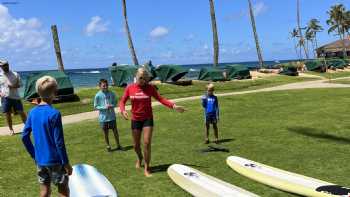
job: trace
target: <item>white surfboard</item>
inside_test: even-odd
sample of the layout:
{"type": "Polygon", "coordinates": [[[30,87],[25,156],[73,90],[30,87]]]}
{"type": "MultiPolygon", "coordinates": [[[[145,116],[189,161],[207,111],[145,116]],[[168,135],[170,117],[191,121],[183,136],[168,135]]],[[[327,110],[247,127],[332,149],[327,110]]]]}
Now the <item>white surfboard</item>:
{"type": "Polygon", "coordinates": [[[175,183],[188,192],[194,196],[199,197],[258,197],[256,195],[236,186],[230,184],[213,177],[194,169],[184,165],[177,164],[173,164],[168,168],[167,172],[169,176],[175,183]]]}
{"type": "Polygon", "coordinates": [[[332,197],[336,196],[341,197],[350,197],[350,189],[337,185],[316,179],[297,174],[272,167],[262,164],[243,158],[235,156],[231,156],[227,158],[227,164],[237,172],[242,175],[264,184],[268,185],[275,188],[297,194],[304,196],[319,197],[332,197]]]}
{"type": "Polygon", "coordinates": [[[97,169],[92,166],[85,164],[79,164],[73,166],[73,172],[69,179],[70,197],[117,197],[117,193],[113,186],[104,175],[101,174],[97,169]]]}

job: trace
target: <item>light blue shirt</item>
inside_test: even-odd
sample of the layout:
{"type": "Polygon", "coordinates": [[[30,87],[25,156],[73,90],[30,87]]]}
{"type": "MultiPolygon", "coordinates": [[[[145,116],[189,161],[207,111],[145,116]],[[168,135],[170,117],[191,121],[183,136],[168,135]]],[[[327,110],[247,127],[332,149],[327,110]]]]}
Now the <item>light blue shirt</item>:
{"type": "Polygon", "coordinates": [[[94,108],[98,110],[99,110],[99,122],[107,122],[111,121],[116,120],[116,114],[114,110],[114,108],[116,105],[116,95],[112,92],[110,91],[104,92],[100,90],[95,96],[94,103],[94,108]],[[107,106],[108,104],[113,106],[113,108],[107,109],[107,106]]]}

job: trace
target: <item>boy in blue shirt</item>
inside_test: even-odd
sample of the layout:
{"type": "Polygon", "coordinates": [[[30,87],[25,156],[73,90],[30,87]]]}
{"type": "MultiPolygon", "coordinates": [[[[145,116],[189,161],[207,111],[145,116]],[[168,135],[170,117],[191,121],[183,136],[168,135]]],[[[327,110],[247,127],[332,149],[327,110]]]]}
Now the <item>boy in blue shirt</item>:
{"type": "Polygon", "coordinates": [[[109,129],[112,129],[115,139],[117,146],[117,150],[121,150],[122,149],[120,145],[119,138],[116,121],[116,115],[114,109],[116,105],[116,96],[113,92],[108,90],[108,81],[105,79],[100,79],[99,84],[100,91],[95,95],[94,104],[94,108],[98,110],[99,112],[99,119],[100,125],[104,133],[105,143],[106,141],[107,147],[107,151],[109,152],[111,151],[111,147],[109,141],[109,129]]]}
{"type": "Polygon", "coordinates": [[[214,125],[213,126],[215,139],[215,141],[213,142],[218,143],[218,132],[217,123],[219,119],[219,106],[217,97],[214,94],[214,86],[213,84],[209,84],[207,87],[207,93],[202,98],[202,105],[204,109],[205,113],[206,134],[205,137],[205,144],[208,144],[209,142],[209,134],[210,124],[214,125]]]}
{"type": "Polygon", "coordinates": [[[72,168],[69,162],[65,146],[62,124],[61,116],[60,112],[52,107],[51,105],[58,87],[56,80],[49,76],[45,76],[37,80],[36,85],[36,90],[41,98],[41,102],[29,112],[29,115],[25,124],[22,135],[22,141],[30,155],[34,159],[37,169],[38,180],[40,184],[40,196],[50,196],[51,190],[50,182],[51,182],[58,186],[58,191],[61,197],[69,197],[68,176],[72,174],[72,168]],[[30,138],[31,132],[33,132],[34,146],[30,138]]]}

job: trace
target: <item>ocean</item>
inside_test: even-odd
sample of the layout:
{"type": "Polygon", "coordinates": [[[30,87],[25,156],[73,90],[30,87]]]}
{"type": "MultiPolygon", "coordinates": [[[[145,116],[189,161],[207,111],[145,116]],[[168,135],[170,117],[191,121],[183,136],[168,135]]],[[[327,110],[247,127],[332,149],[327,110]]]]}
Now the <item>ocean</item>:
{"type": "MultiPolygon", "coordinates": [[[[89,68],[85,69],[65,69],[65,72],[70,78],[74,87],[76,88],[93,87],[97,86],[99,79],[103,78],[108,79],[111,83],[111,77],[108,68],[89,68]]],[[[209,64],[196,64],[180,65],[189,69],[189,73],[185,77],[189,79],[195,79],[198,75],[199,70],[204,67],[210,67],[213,65],[208,63],[209,64]]],[[[236,64],[241,64],[245,65],[250,69],[256,69],[258,62],[253,61],[251,62],[225,63],[220,63],[217,67],[224,67],[225,65],[236,64]]],[[[41,71],[18,71],[21,77],[23,86],[25,85],[27,77],[33,74],[40,72],[41,71]]],[[[284,60],[280,61],[265,61],[265,65],[271,66],[280,63],[284,63],[289,62],[295,60],[284,60]]],[[[24,86],[20,90],[22,94],[24,86]]]]}

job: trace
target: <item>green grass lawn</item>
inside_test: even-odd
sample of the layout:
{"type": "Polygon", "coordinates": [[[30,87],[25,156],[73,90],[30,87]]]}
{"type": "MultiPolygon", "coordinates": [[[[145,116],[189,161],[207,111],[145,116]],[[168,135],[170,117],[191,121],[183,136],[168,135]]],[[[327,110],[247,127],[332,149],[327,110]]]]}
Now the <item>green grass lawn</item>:
{"type": "MultiPolygon", "coordinates": [[[[310,80],[314,80],[309,78],[296,77],[282,76],[274,76],[256,80],[249,80],[237,81],[239,80],[224,82],[215,82],[216,89],[218,93],[238,91],[255,89],[267,87],[289,83],[310,80]]],[[[80,98],[80,101],[55,104],[55,107],[59,109],[63,115],[67,115],[90,111],[93,111],[93,99],[98,90],[97,86],[96,88],[86,88],[78,90],[77,94],[80,98]]],[[[156,85],[158,86],[160,94],[168,98],[178,98],[191,96],[195,96],[203,94],[205,87],[208,82],[199,81],[195,81],[193,85],[189,86],[177,86],[168,84],[164,84],[156,85]]],[[[121,97],[123,92],[123,88],[111,87],[112,90],[117,93],[117,97],[121,97]]],[[[28,102],[24,102],[24,107],[26,112],[30,110],[34,106],[28,102]]],[[[0,112],[0,126],[6,125],[4,116],[0,112]]],[[[17,124],[21,122],[19,116],[14,116],[14,124],[17,124]]]]}
{"type": "Polygon", "coordinates": [[[339,79],[330,81],[330,83],[346,84],[350,84],[350,78],[348,79],[339,79]]]}
{"type": "MultiPolygon", "coordinates": [[[[348,108],[350,101],[350,91],[346,89],[315,89],[306,90],[259,93],[219,98],[221,109],[221,119],[219,123],[219,130],[221,138],[225,140],[220,146],[230,149],[230,153],[217,152],[203,153],[199,151],[207,146],[203,144],[204,129],[202,111],[199,100],[181,103],[189,110],[183,114],[176,113],[164,107],[154,107],[155,129],[152,148],[152,164],[155,170],[153,178],[144,178],[143,171],[134,169],[134,164],[136,157],[132,149],[124,152],[106,152],[104,142],[97,121],[89,121],[64,126],[66,143],[71,164],[85,163],[95,166],[107,177],[116,188],[121,196],[190,196],[170,180],[165,171],[170,164],[179,163],[190,165],[203,172],[241,187],[262,196],[271,197],[281,197],[296,196],[266,186],[253,181],[236,173],[226,165],[225,160],[229,155],[236,155],[269,165],[326,181],[350,187],[349,164],[350,134],[350,114],[348,108]]],[[[26,152],[20,140],[20,135],[0,137],[0,196],[38,196],[38,185],[36,180],[34,163],[26,152]]],[[[130,122],[118,119],[122,145],[131,146],[130,122]]]]}
{"type": "Polygon", "coordinates": [[[332,79],[344,77],[350,77],[350,72],[348,71],[341,71],[334,73],[323,73],[312,71],[308,71],[305,73],[319,76],[329,79],[329,78],[332,79]]]}

